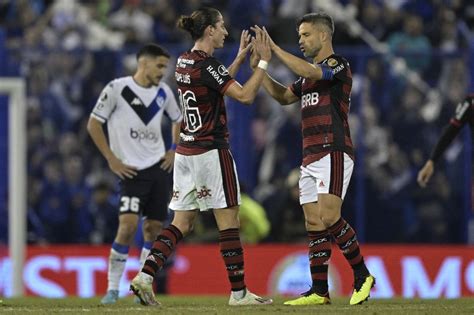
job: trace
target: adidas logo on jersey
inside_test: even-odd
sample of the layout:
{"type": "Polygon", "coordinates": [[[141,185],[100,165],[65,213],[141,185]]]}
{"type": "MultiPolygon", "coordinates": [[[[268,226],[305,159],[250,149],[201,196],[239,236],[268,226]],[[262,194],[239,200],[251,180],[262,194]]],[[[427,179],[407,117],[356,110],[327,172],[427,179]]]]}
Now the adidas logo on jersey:
{"type": "Polygon", "coordinates": [[[139,99],[135,97],[132,101],[131,104],[131,105],[138,106],[143,105],[143,104],[139,99]]]}

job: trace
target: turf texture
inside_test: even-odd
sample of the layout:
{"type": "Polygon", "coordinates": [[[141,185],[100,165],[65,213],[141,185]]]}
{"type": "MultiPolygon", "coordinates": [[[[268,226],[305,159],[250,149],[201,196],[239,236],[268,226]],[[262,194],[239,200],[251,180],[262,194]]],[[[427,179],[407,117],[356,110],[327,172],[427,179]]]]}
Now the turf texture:
{"type": "Polygon", "coordinates": [[[132,297],[120,299],[116,304],[107,306],[100,305],[100,298],[83,299],[79,298],[51,299],[29,297],[21,298],[4,299],[0,304],[0,314],[32,314],[36,315],[49,314],[137,314],[141,315],[150,314],[262,314],[360,314],[366,315],[385,314],[474,314],[474,298],[452,299],[433,299],[429,300],[419,299],[373,299],[361,305],[353,306],[348,305],[350,298],[340,298],[332,299],[332,305],[316,306],[285,306],[281,303],[286,299],[282,297],[275,297],[273,305],[253,307],[231,307],[227,305],[228,298],[220,296],[158,296],[158,300],[163,304],[159,307],[147,307],[135,304],[132,297]]]}

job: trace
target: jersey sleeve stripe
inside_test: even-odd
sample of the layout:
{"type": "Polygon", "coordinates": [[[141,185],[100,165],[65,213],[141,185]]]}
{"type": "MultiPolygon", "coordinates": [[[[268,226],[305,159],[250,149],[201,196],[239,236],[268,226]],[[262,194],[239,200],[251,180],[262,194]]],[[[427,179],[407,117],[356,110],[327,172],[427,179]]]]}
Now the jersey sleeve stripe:
{"type": "Polygon", "coordinates": [[[183,118],[183,116],[181,113],[175,118],[171,118],[170,116],[171,121],[175,123],[181,122],[183,118]]]}
{"type": "Polygon", "coordinates": [[[226,83],[225,84],[222,88],[221,92],[223,93],[221,94],[224,94],[230,85],[235,82],[235,79],[232,79],[230,80],[226,83]]]}
{"type": "Polygon", "coordinates": [[[454,126],[459,128],[460,126],[461,128],[462,124],[459,120],[455,119],[451,119],[450,122],[450,124],[454,126]]]}
{"type": "Polygon", "coordinates": [[[292,93],[299,98],[301,98],[301,95],[298,95],[295,90],[292,84],[291,86],[290,84],[289,88],[292,93]]]}
{"type": "Polygon", "coordinates": [[[103,123],[104,123],[108,120],[106,118],[101,116],[96,113],[92,112],[91,115],[93,117],[97,120],[103,123]]]}

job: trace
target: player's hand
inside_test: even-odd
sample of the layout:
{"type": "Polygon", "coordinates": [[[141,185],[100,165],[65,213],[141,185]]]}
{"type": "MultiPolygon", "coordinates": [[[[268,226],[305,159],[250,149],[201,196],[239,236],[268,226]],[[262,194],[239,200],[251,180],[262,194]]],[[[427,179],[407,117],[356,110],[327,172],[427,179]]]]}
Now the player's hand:
{"type": "Polygon", "coordinates": [[[266,36],[270,46],[271,50],[274,51],[277,47],[278,49],[278,47],[270,36],[268,32],[264,26],[263,29],[265,36],[266,36]]]}
{"type": "Polygon", "coordinates": [[[269,37],[268,37],[263,29],[256,25],[255,26],[251,28],[255,33],[255,40],[252,42],[254,43],[256,52],[260,55],[261,60],[269,61],[271,58],[271,50],[269,37]]]}
{"type": "Polygon", "coordinates": [[[114,173],[118,176],[123,180],[125,177],[130,178],[132,178],[137,175],[136,168],[132,166],[124,164],[121,160],[114,156],[112,156],[112,157],[108,159],[108,163],[109,167],[112,171],[114,173]]]}
{"type": "MultiPolygon", "coordinates": [[[[260,59],[260,57],[258,53],[254,47],[251,48],[251,53],[249,63],[251,69],[254,70],[255,70],[257,66],[260,59]]],[[[253,42],[256,39],[252,39],[253,42]]]]}
{"type": "Polygon", "coordinates": [[[163,158],[161,159],[161,163],[160,168],[168,172],[169,173],[173,170],[175,154],[175,150],[167,150],[163,158]]]}
{"type": "Polygon", "coordinates": [[[252,46],[251,39],[251,35],[250,35],[248,30],[243,30],[241,34],[239,49],[236,59],[243,61],[248,52],[251,48],[252,46]]]}
{"type": "Polygon", "coordinates": [[[427,184],[432,176],[434,172],[434,164],[432,160],[428,160],[423,167],[419,172],[417,178],[418,183],[422,188],[426,187],[427,184]]]}

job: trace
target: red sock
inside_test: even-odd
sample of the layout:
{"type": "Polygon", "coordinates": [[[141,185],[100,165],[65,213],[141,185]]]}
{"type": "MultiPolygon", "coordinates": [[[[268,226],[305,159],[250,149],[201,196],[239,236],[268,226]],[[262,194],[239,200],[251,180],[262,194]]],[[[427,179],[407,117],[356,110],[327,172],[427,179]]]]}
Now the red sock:
{"type": "Polygon", "coordinates": [[[244,264],[243,249],[241,245],[240,237],[238,228],[234,228],[230,229],[219,231],[219,240],[221,255],[223,257],[226,267],[232,291],[238,291],[243,289],[246,287],[244,279],[244,264]]]}
{"type": "Polygon", "coordinates": [[[156,273],[161,269],[164,264],[166,260],[172,253],[176,245],[183,237],[182,232],[177,228],[173,224],[162,230],[162,231],[153,244],[153,245],[141,271],[155,277],[156,273]]]}
{"type": "Polygon", "coordinates": [[[312,280],[312,286],[313,290],[320,295],[324,295],[328,293],[328,264],[331,254],[331,243],[329,231],[325,230],[323,231],[308,231],[310,269],[312,280]]]}
{"type": "Polygon", "coordinates": [[[360,252],[360,249],[355,232],[351,226],[341,217],[337,222],[330,227],[328,229],[335,239],[338,246],[349,263],[354,271],[355,276],[364,276],[369,274],[364,262],[363,257],[360,252]]]}

